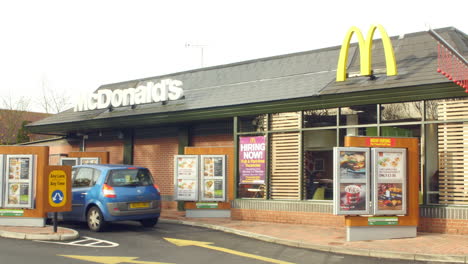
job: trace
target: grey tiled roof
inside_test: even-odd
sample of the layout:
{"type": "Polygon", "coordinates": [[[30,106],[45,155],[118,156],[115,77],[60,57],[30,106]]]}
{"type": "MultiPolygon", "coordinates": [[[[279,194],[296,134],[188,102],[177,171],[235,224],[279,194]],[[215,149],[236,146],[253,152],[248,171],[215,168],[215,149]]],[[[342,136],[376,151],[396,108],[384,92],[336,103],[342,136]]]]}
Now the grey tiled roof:
{"type": "MultiPolygon", "coordinates": [[[[340,50],[340,46],[243,62],[136,80],[101,86],[97,89],[121,89],[143,85],[149,81],[156,82],[166,78],[182,80],[185,98],[177,101],[171,101],[164,105],[158,103],[139,105],[132,109],[128,107],[117,108],[110,112],[106,110],[99,110],[75,112],[71,109],[32,124],[31,126],[44,126],[55,124],[105,119],[117,117],[145,115],[150,114],[155,115],[174,112],[256,103],[276,101],[329,94],[338,94],[359,91],[382,89],[440,83],[448,83],[447,79],[436,72],[437,66],[437,48],[436,41],[426,32],[419,32],[400,37],[392,37],[399,72],[398,76],[388,77],[384,74],[376,74],[377,79],[372,81],[365,77],[349,78],[344,82],[335,83],[336,67],[340,50]]],[[[465,34],[453,28],[447,28],[436,31],[464,56],[468,56],[468,38],[465,34]]],[[[385,70],[385,64],[382,45],[380,40],[374,40],[373,55],[373,69],[380,70],[385,70]]],[[[359,59],[350,59],[348,73],[359,71],[359,59]]],[[[358,58],[358,50],[356,44],[352,44],[349,51],[351,57],[358,58]]]]}

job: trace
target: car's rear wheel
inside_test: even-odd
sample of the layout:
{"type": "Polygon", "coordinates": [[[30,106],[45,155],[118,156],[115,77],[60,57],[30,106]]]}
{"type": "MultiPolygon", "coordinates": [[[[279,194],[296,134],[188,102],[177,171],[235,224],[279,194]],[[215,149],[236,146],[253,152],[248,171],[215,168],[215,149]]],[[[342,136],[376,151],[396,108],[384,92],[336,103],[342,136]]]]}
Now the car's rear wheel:
{"type": "Polygon", "coordinates": [[[99,208],[95,206],[94,206],[89,209],[89,210],[87,214],[87,222],[88,226],[91,231],[98,232],[103,231],[106,226],[103,215],[99,208]]]}
{"type": "Polygon", "coordinates": [[[140,223],[143,225],[141,226],[148,227],[153,227],[158,223],[158,219],[160,218],[152,218],[150,219],[146,219],[140,220],[140,223]]]}

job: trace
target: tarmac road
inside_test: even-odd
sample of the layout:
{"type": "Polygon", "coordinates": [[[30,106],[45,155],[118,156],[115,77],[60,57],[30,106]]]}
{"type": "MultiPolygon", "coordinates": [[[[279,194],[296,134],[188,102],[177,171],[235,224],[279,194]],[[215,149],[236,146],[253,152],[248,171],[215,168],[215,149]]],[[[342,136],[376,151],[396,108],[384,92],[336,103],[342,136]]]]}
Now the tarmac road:
{"type": "Polygon", "coordinates": [[[106,232],[98,233],[90,232],[84,224],[71,224],[61,225],[79,231],[81,237],[73,241],[45,242],[0,238],[0,263],[17,264],[31,263],[52,264],[77,264],[98,263],[113,264],[126,263],[144,264],[167,263],[187,264],[202,263],[242,264],[257,263],[277,263],[281,264],[294,263],[364,263],[430,263],[428,262],[421,262],[342,255],[297,248],[266,242],[209,229],[175,224],[160,223],[154,228],[143,228],[138,223],[126,222],[111,225],[106,232]]]}

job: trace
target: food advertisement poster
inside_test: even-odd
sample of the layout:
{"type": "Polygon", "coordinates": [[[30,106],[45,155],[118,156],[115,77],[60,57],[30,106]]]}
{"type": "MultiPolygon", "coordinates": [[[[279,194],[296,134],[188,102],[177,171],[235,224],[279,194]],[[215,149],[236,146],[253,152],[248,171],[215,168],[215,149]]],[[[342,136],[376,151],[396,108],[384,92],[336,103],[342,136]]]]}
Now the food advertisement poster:
{"type": "Polygon", "coordinates": [[[378,188],[378,210],[383,210],[400,211],[403,209],[402,205],[403,199],[402,184],[398,183],[378,183],[377,190],[378,188]]]}
{"type": "Polygon", "coordinates": [[[392,179],[402,180],[404,173],[404,164],[403,153],[399,152],[392,152],[378,151],[377,160],[377,172],[379,180],[392,179]]]}
{"type": "Polygon", "coordinates": [[[198,156],[190,155],[176,155],[175,158],[175,192],[176,200],[187,201],[194,201],[198,200],[198,156]]]}
{"type": "Polygon", "coordinates": [[[367,176],[366,174],[367,170],[368,162],[366,159],[366,153],[359,151],[339,151],[339,168],[340,178],[343,180],[365,180],[367,176]]]}
{"type": "Polygon", "coordinates": [[[239,137],[239,172],[240,184],[265,184],[265,177],[266,171],[265,167],[266,153],[265,147],[266,147],[265,136],[257,136],[253,137],[239,137]]]}
{"type": "Polygon", "coordinates": [[[5,207],[31,208],[32,204],[32,193],[31,191],[34,174],[33,170],[34,166],[34,160],[32,155],[7,155],[7,161],[6,168],[8,176],[6,180],[6,188],[5,207]]]}
{"type": "Polygon", "coordinates": [[[344,183],[340,183],[340,211],[362,211],[366,210],[366,184],[344,183]]]}
{"type": "Polygon", "coordinates": [[[200,167],[201,177],[201,193],[200,193],[202,201],[225,201],[226,197],[225,180],[226,182],[226,168],[225,170],[226,159],[224,155],[201,155],[200,167]]]}
{"type": "Polygon", "coordinates": [[[334,176],[333,180],[334,186],[334,214],[341,215],[367,215],[370,211],[370,206],[371,192],[370,188],[371,184],[370,179],[370,148],[346,147],[334,147],[334,176]]]}
{"type": "Polygon", "coordinates": [[[406,193],[407,172],[406,149],[402,148],[372,148],[373,170],[373,210],[375,215],[405,215],[407,210],[406,205],[407,202],[406,193]]]}

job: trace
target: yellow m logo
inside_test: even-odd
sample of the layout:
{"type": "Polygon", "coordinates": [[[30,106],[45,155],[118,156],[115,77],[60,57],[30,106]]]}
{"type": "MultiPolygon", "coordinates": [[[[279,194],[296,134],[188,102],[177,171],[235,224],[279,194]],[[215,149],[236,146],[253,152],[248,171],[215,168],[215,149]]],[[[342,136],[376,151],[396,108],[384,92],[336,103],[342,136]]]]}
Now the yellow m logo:
{"type": "Polygon", "coordinates": [[[341,47],[337,70],[336,81],[339,82],[346,80],[346,69],[348,56],[348,52],[351,38],[355,32],[358,39],[358,44],[360,52],[360,67],[361,75],[366,76],[371,75],[372,58],[371,49],[372,49],[373,37],[375,30],[378,29],[381,36],[385,54],[387,72],[387,76],[392,76],[397,75],[397,69],[395,57],[391,42],[384,28],[380,25],[372,25],[367,35],[367,39],[364,39],[363,35],[357,27],[351,27],[346,36],[341,47]]]}

